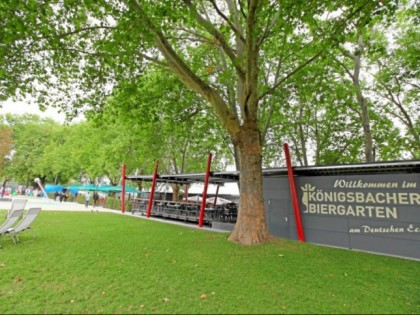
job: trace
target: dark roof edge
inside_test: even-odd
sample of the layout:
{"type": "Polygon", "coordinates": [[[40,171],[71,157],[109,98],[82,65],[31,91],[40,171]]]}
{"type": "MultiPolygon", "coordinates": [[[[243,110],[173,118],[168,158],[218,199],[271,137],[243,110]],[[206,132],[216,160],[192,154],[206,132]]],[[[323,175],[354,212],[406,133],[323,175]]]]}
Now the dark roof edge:
{"type": "MultiPolygon", "coordinates": [[[[405,160],[403,161],[379,162],[335,165],[323,166],[299,166],[293,167],[294,174],[301,176],[318,176],[358,174],[372,174],[384,172],[389,173],[420,173],[420,160],[405,160]]],[[[187,184],[185,183],[204,182],[206,173],[185,173],[187,174],[163,175],[159,175],[157,181],[161,182],[187,184]]],[[[209,182],[215,184],[221,184],[231,182],[235,182],[239,180],[240,171],[225,171],[223,172],[211,172],[209,182]]],[[[287,167],[279,168],[263,169],[263,177],[278,176],[287,175],[287,167]]],[[[135,181],[152,181],[153,175],[129,175],[125,178],[135,181]]]]}
{"type": "MultiPolygon", "coordinates": [[[[361,174],[368,174],[379,173],[385,171],[388,173],[405,173],[420,172],[420,160],[409,160],[405,161],[378,162],[366,163],[344,164],[340,165],[318,166],[299,166],[293,167],[294,175],[311,176],[328,175],[361,174]]],[[[263,176],[287,175],[287,168],[275,168],[271,169],[263,169],[263,176]]]]}

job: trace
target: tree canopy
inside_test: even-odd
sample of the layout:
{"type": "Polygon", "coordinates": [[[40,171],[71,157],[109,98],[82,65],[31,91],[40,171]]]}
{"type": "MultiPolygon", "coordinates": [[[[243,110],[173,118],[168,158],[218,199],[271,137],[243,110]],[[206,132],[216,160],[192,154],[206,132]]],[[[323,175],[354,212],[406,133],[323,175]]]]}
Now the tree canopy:
{"type": "MultiPolygon", "coordinates": [[[[308,163],[308,147],[315,147],[316,162],[341,162],[340,151],[352,156],[364,155],[367,161],[373,160],[374,146],[384,139],[383,131],[390,129],[389,134],[397,133],[389,119],[384,119],[369,95],[374,89],[367,89],[363,76],[364,47],[371,42],[368,34],[379,24],[384,30],[391,23],[399,4],[391,1],[334,0],[318,1],[212,0],[208,1],[90,0],[42,1],[1,3],[1,56],[0,97],[31,95],[43,106],[59,106],[71,116],[82,110],[100,111],[107,106],[118,108],[142,111],[150,124],[165,115],[177,119],[200,108],[200,113],[217,118],[222,137],[229,135],[237,168],[241,171],[240,182],[240,204],[238,220],[230,240],[246,244],[265,242],[271,238],[266,226],[262,190],[263,153],[273,157],[278,155],[267,147],[283,139],[292,142],[298,159],[303,165],[308,163]],[[157,68],[167,70],[195,95],[185,96],[176,106],[168,85],[160,88],[168,93],[160,103],[158,112],[150,99],[145,107],[141,105],[146,96],[136,92],[145,90],[150,81],[143,79],[157,68]],[[332,132],[339,145],[331,145],[327,132],[332,132]],[[130,102],[117,98],[122,95],[129,96],[130,102]]],[[[413,156],[418,156],[418,123],[414,122],[409,110],[418,95],[417,74],[407,71],[415,76],[406,92],[415,94],[398,107],[408,131],[406,139],[411,139],[413,156]]],[[[418,47],[410,46],[411,50],[400,54],[408,65],[418,47]]],[[[186,131],[178,128],[172,133],[162,130],[168,142],[186,131]]],[[[386,70],[373,76],[385,83],[386,70]]],[[[418,12],[418,7],[408,1],[409,12],[418,12]]],[[[384,147],[381,151],[382,156],[392,156],[384,147]]],[[[414,31],[407,38],[415,38],[419,31],[414,31]]],[[[194,131],[200,132],[201,125],[194,125],[194,131]]],[[[395,88],[388,87],[391,94],[395,96],[395,88]]],[[[375,62],[384,57],[378,53],[375,62]]],[[[408,12],[405,18],[416,15],[408,12]]],[[[391,71],[393,78],[401,79],[391,71]]],[[[414,57],[414,66],[419,61],[414,57]]]]}

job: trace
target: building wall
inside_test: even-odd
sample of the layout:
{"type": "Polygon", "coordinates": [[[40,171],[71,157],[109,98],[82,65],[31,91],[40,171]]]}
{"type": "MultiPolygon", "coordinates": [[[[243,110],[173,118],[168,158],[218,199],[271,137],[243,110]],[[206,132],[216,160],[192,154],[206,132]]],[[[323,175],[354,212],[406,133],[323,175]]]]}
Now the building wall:
{"type": "MultiPolygon", "coordinates": [[[[385,171],[380,174],[336,175],[328,176],[296,176],[295,179],[305,236],[305,241],[313,243],[411,258],[420,259],[420,173],[389,173],[385,171]]],[[[264,176],[264,187],[265,209],[270,232],[275,236],[289,239],[298,240],[289,186],[288,176],[264,176]]]]}

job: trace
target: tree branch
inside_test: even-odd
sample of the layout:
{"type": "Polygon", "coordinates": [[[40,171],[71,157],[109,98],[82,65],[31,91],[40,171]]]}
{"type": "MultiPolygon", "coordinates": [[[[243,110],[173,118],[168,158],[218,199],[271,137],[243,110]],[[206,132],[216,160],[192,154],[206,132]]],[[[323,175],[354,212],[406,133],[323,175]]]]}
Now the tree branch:
{"type": "MultiPolygon", "coordinates": [[[[349,75],[352,80],[354,80],[354,76],[353,74],[344,63],[337,59],[334,55],[330,54],[329,54],[334,61],[343,68],[345,72],[349,75]]],[[[343,54],[344,54],[345,50],[342,50],[343,54]]]]}
{"type": "Polygon", "coordinates": [[[223,99],[214,89],[199,78],[189,67],[174,50],[163,33],[149,18],[141,4],[136,0],[126,0],[129,2],[129,6],[140,13],[142,17],[141,23],[145,23],[146,27],[150,30],[154,37],[156,47],[161,52],[168,62],[168,66],[173,72],[185,85],[205,98],[212,106],[217,116],[224,127],[231,135],[235,134],[239,129],[239,123],[223,99]]]}
{"type": "Polygon", "coordinates": [[[237,61],[237,57],[233,50],[226,41],[221,33],[214,27],[212,23],[211,23],[205,19],[198,13],[191,0],[183,0],[189,8],[191,13],[193,14],[196,20],[200,25],[204,27],[205,30],[215,37],[215,38],[226,53],[235,68],[236,71],[241,80],[245,80],[245,74],[243,69],[242,69],[237,61]]]}
{"type": "Polygon", "coordinates": [[[269,33],[272,28],[276,25],[280,15],[280,10],[281,12],[280,8],[276,13],[271,21],[271,23],[267,25],[262,36],[261,37],[257,42],[257,46],[260,46],[265,39],[267,38],[269,33]]]}
{"type": "Polygon", "coordinates": [[[239,31],[232,23],[220,10],[214,0],[210,0],[210,1],[213,5],[214,8],[219,15],[220,16],[227,22],[233,31],[240,40],[244,43],[245,43],[245,39],[239,31]]]}
{"type": "Polygon", "coordinates": [[[323,51],[320,51],[312,57],[303,63],[299,65],[296,69],[289,73],[265,92],[260,95],[259,98],[260,99],[264,98],[267,95],[273,93],[274,90],[278,87],[284,82],[286,81],[295,74],[312,62],[321,55],[323,51]]]}

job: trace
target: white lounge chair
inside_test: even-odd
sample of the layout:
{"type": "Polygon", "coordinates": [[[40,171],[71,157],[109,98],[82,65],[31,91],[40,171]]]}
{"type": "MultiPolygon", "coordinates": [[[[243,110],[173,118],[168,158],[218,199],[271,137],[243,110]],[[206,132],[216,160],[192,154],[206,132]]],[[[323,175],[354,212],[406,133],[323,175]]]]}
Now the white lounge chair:
{"type": "Polygon", "coordinates": [[[9,218],[13,211],[18,210],[24,210],[27,202],[27,199],[13,199],[10,209],[9,209],[7,214],[7,218],[9,218]]]}
{"type": "Polygon", "coordinates": [[[13,226],[22,215],[24,211],[23,209],[17,209],[19,210],[14,210],[8,218],[3,223],[0,227],[0,236],[1,236],[6,233],[9,229],[13,227],[13,226]]]}
{"type": "MultiPolygon", "coordinates": [[[[30,208],[24,215],[22,219],[17,225],[13,227],[8,229],[5,233],[10,235],[12,239],[15,244],[20,241],[19,240],[19,234],[29,229],[33,230],[31,229],[31,225],[38,216],[41,211],[41,208],[30,208]]],[[[35,238],[35,236],[33,233],[33,238],[35,238]]]]}
{"type": "MultiPolygon", "coordinates": [[[[8,232],[15,224],[22,215],[24,211],[23,209],[16,209],[18,210],[14,210],[8,218],[4,222],[0,227],[0,237],[6,234],[8,234],[8,232]]],[[[1,249],[1,245],[0,247],[1,249]]]]}

